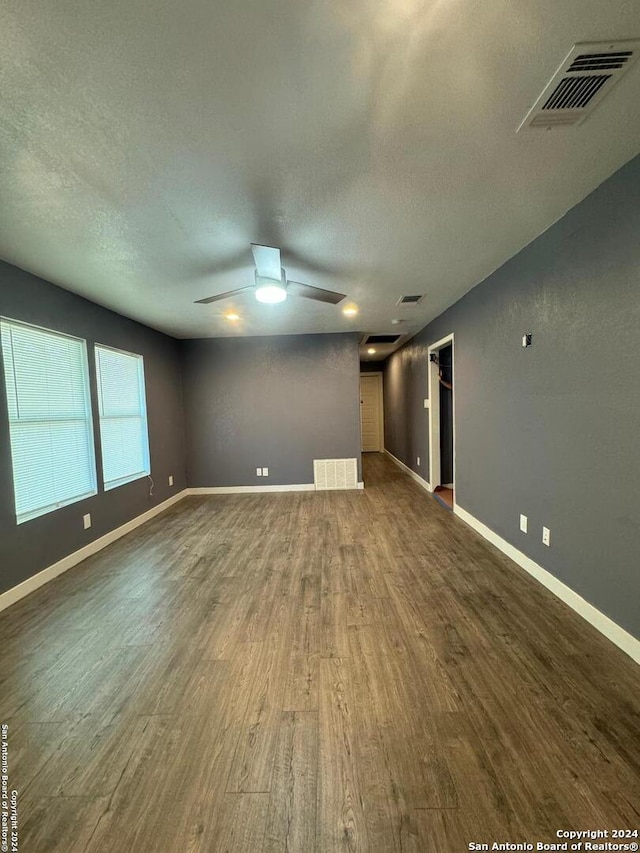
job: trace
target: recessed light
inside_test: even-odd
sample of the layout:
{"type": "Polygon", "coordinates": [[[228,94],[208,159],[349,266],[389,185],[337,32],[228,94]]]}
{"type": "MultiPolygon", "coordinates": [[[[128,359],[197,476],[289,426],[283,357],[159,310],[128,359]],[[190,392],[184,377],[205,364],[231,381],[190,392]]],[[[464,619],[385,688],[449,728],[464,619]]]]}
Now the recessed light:
{"type": "Polygon", "coordinates": [[[357,314],[358,313],[358,309],[355,305],[350,305],[343,308],[343,314],[346,316],[353,316],[357,314]]]}
{"type": "Polygon", "coordinates": [[[376,352],[377,351],[373,348],[369,348],[368,350],[367,348],[367,353],[371,355],[375,354],[376,352]]]}
{"type": "Polygon", "coordinates": [[[231,312],[225,315],[226,319],[230,321],[236,321],[240,319],[239,315],[237,313],[231,312]]]}

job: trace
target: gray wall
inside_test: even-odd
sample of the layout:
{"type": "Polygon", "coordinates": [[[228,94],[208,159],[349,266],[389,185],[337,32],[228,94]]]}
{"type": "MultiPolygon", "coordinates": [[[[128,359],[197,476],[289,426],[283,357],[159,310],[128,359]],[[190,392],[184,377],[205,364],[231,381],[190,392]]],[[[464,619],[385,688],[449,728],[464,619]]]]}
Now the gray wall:
{"type": "Polygon", "coordinates": [[[185,487],[184,432],[178,342],[107,310],[8,264],[0,262],[0,314],[87,339],[94,415],[95,443],[98,460],[98,488],[101,489],[100,448],[95,388],[95,369],[92,344],[97,342],[143,355],[146,381],[151,467],[155,483],[154,495],[150,497],[148,479],[139,480],[62,508],[17,526],[15,519],[10,446],[3,371],[0,364],[0,593],[165,500],[185,487]],[[83,530],[82,515],[88,512],[92,514],[92,528],[83,530]],[[168,487],[168,474],[174,475],[174,487],[168,487]]]}
{"type": "Polygon", "coordinates": [[[185,419],[187,439],[187,479],[190,487],[302,484],[313,482],[313,458],[360,458],[358,334],[301,335],[193,340],[182,342],[185,419]],[[269,478],[256,477],[256,467],[269,467],[269,478]]]}
{"type": "Polygon", "coordinates": [[[387,449],[428,480],[428,469],[416,466],[416,455],[427,461],[428,412],[421,405],[427,394],[427,346],[451,332],[455,333],[456,502],[639,638],[640,627],[640,331],[640,157],[626,165],[561,220],[453,306],[387,360],[385,374],[385,440],[387,449]],[[541,545],[542,525],[552,530],[552,548],[541,545]],[[529,516],[529,534],[519,533],[520,512],[529,516]],[[523,350],[520,336],[531,331],[534,346],[523,350]]]}

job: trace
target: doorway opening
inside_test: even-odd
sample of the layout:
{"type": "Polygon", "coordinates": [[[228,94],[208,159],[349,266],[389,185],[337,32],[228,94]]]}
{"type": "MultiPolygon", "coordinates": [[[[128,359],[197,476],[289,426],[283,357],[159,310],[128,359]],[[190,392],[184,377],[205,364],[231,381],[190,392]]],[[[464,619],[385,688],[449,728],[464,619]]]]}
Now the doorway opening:
{"type": "Polygon", "coordinates": [[[384,448],[383,388],[382,384],[383,380],[381,372],[360,373],[360,413],[361,435],[361,452],[382,452],[384,448]]]}
{"type": "Polygon", "coordinates": [[[454,335],[450,334],[428,348],[429,362],[429,399],[430,403],[429,422],[429,443],[430,483],[434,496],[448,509],[453,510],[455,503],[455,397],[454,366],[454,335]]]}

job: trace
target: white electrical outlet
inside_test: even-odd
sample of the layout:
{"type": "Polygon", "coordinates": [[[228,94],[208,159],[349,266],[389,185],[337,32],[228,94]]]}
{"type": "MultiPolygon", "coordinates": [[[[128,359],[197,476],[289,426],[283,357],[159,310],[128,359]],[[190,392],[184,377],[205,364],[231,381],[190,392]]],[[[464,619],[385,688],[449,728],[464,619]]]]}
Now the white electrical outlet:
{"type": "Polygon", "coordinates": [[[426,399],[426,397],[423,401],[423,405],[425,409],[429,408],[429,399],[426,399]]]}
{"type": "Polygon", "coordinates": [[[91,514],[87,514],[83,515],[83,525],[85,530],[91,528],[92,523],[91,518],[91,514]]]}
{"type": "Polygon", "coordinates": [[[420,458],[418,455],[417,460],[417,466],[420,466],[420,458]]]}
{"type": "Polygon", "coordinates": [[[544,545],[549,546],[550,546],[550,540],[551,532],[549,528],[545,527],[543,527],[542,532],[542,541],[544,545]]]}
{"type": "Polygon", "coordinates": [[[173,487],[174,481],[173,475],[169,475],[168,480],[168,485],[173,487]]]}
{"type": "Polygon", "coordinates": [[[263,467],[262,471],[262,475],[265,477],[269,476],[269,471],[268,467],[263,467]]]}
{"type": "Polygon", "coordinates": [[[264,474],[263,473],[262,468],[256,468],[256,475],[260,477],[264,474]]]}
{"type": "Polygon", "coordinates": [[[525,514],[520,514],[520,530],[525,533],[529,532],[528,531],[528,518],[525,514]]]}

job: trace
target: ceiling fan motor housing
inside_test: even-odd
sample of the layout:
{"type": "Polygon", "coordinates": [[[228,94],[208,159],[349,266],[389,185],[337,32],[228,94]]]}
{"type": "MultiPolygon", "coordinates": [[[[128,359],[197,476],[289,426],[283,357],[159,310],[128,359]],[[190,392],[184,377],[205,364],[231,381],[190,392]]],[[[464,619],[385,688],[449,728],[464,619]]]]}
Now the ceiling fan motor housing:
{"type": "Polygon", "coordinates": [[[255,284],[256,288],[260,287],[278,285],[286,288],[286,275],[285,270],[281,268],[281,278],[278,279],[262,276],[258,274],[257,270],[255,270],[255,284]]]}

